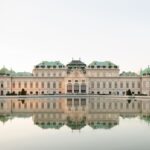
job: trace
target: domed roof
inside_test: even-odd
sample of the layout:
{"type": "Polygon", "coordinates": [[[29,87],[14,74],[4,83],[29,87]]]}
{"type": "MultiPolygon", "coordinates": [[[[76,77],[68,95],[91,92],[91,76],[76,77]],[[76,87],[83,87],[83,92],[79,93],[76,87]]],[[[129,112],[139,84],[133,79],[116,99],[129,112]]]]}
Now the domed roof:
{"type": "Polygon", "coordinates": [[[65,66],[59,61],[42,61],[42,62],[36,65],[35,68],[64,68],[65,66]]]}
{"type": "Polygon", "coordinates": [[[72,60],[71,62],[67,64],[67,67],[80,67],[78,68],[82,67],[86,67],[86,64],[84,63],[80,60],[72,60]]]}
{"type": "Polygon", "coordinates": [[[99,62],[101,61],[94,61],[87,66],[90,68],[117,68],[119,67],[115,64],[109,61],[99,62]]]}
{"type": "Polygon", "coordinates": [[[4,67],[0,69],[0,75],[9,75],[10,73],[10,71],[6,68],[4,67]]]}
{"type": "Polygon", "coordinates": [[[150,67],[148,65],[148,67],[141,71],[141,75],[146,76],[150,76],[150,67]]]}

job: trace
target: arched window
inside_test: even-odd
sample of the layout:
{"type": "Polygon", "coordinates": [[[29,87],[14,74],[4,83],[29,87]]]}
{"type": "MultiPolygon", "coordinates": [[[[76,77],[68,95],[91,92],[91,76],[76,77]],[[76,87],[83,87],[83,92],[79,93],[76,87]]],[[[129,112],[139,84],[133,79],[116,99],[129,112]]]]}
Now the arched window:
{"type": "Polygon", "coordinates": [[[80,84],[76,83],[74,85],[74,93],[79,93],[79,85],[80,84]]]}
{"type": "Polygon", "coordinates": [[[86,84],[82,83],[81,86],[81,93],[86,93],[86,84]]]}
{"type": "Polygon", "coordinates": [[[67,93],[72,93],[72,84],[70,82],[67,86],[67,93]]]}

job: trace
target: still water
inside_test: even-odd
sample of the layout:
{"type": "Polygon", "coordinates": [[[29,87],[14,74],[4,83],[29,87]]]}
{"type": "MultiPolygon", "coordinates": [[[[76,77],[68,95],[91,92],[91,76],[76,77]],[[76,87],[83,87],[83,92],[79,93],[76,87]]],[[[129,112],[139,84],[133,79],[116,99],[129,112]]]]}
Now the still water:
{"type": "Polygon", "coordinates": [[[3,150],[70,150],[142,150],[150,150],[150,100],[134,99],[119,99],[99,97],[85,97],[62,97],[40,98],[18,98],[0,99],[0,149],[3,150]]]}

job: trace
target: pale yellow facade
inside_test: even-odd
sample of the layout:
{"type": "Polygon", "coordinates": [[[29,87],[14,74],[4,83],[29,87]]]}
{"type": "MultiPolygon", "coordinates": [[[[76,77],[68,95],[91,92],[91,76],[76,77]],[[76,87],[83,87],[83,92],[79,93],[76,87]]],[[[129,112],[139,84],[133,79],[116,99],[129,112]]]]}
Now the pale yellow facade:
{"type": "Polygon", "coordinates": [[[107,95],[105,94],[114,95],[126,95],[129,88],[133,94],[141,94],[150,95],[150,75],[142,76],[144,75],[130,76],[120,76],[120,71],[117,66],[113,66],[109,67],[105,66],[101,67],[102,66],[85,66],[83,67],[78,64],[80,62],[82,66],[82,61],[74,61],[77,62],[77,65],[74,67],[66,65],[61,67],[56,65],[52,67],[53,66],[35,66],[31,76],[5,76],[7,75],[0,76],[0,95],[5,95],[8,93],[12,93],[19,94],[22,89],[24,89],[27,95],[56,94],[96,94],[107,95]]]}

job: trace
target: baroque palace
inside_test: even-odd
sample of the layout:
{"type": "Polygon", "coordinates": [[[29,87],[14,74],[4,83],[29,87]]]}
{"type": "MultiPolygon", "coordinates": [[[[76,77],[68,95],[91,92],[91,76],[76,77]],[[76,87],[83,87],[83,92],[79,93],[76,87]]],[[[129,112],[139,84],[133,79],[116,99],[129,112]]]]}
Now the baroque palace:
{"type": "Polygon", "coordinates": [[[80,60],[73,60],[65,66],[59,61],[44,61],[40,63],[35,66],[32,73],[23,72],[15,73],[14,71],[10,71],[3,67],[0,71],[0,95],[33,95],[56,94],[89,94],[110,95],[150,95],[150,69],[149,67],[144,70],[139,74],[132,72],[124,72],[120,73],[119,66],[109,61],[100,62],[98,61],[93,61],[91,64],[87,65],[80,60]]]}

